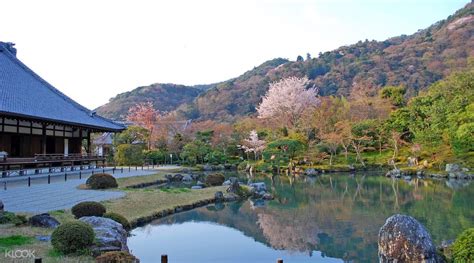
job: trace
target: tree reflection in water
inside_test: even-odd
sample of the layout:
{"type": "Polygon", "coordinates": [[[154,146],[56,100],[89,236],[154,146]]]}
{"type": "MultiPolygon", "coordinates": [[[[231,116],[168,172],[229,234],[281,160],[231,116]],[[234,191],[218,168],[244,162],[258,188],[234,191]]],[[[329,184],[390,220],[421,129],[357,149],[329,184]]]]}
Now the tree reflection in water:
{"type": "Polygon", "coordinates": [[[196,221],[211,221],[240,230],[246,235],[275,249],[299,252],[307,252],[309,256],[315,250],[320,251],[327,256],[359,261],[374,261],[377,256],[377,238],[379,229],[387,217],[395,213],[401,213],[413,216],[426,226],[436,243],[454,238],[463,230],[474,225],[474,203],[470,201],[474,196],[474,185],[467,183],[450,183],[463,186],[455,190],[447,186],[451,185],[443,180],[413,179],[409,181],[387,178],[381,176],[336,174],[318,176],[314,178],[289,176],[263,176],[254,174],[252,180],[265,180],[276,199],[268,202],[266,206],[253,209],[248,202],[226,204],[223,210],[202,208],[156,221],[156,224],[196,221]]]}

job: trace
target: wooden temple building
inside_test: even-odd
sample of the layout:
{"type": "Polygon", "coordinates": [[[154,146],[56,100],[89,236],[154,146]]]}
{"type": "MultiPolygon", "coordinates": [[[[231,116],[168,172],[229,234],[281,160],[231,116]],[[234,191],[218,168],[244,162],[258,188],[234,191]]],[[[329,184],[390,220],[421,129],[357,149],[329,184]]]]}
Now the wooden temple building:
{"type": "Polygon", "coordinates": [[[92,153],[91,144],[91,133],[98,132],[120,132],[126,128],[122,125],[99,116],[93,111],[87,109],[62,93],[36,74],[17,58],[15,44],[0,42],[0,167],[3,176],[10,175],[6,171],[33,168],[37,169],[47,167],[62,167],[66,165],[80,165],[100,162],[104,162],[104,156],[97,156],[92,153]]]}

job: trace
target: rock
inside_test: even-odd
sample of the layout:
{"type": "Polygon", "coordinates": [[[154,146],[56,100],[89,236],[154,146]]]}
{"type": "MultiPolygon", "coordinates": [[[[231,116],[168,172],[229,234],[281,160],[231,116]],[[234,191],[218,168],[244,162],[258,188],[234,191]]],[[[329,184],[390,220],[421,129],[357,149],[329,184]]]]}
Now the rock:
{"type": "Polygon", "coordinates": [[[400,178],[402,175],[401,170],[397,169],[394,169],[390,170],[388,173],[387,171],[386,177],[393,177],[400,178]]]}
{"type": "Polygon", "coordinates": [[[189,182],[194,180],[193,179],[191,175],[186,174],[186,176],[185,174],[182,178],[182,182],[183,181],[189,182]]]}
{"type": "Polygon", "coordinates": [[[456,164],[446,164],[446,166],[445,171],[449,173],[454,173],[462,171],[460,165],[456,164]]]}
{"type": "Polygon", "coordinates": [[[51,239],[51,235],[48,235],[44,236],[36,236],[36,239],[39,241],[45,242],[49,242],[51,239]]]}
{"type": "Polygon", "coordinates": [[[254,200],[250,200],[251,208],[265,207],[263,206],[265,206],[265,201],[261,199],[258,199],[254,200]]]}
{"type": "Polygon", "coordinates": [[[178,173],[179,174],[175,174],[173,177],[173,181],[178,182],[183,180],[183,175],[182,175],[178,173]]]}
{"type": "Polygon", "coordinates": [[[196,185],[197,186],[192,186],[191,189],[198,190],[196,189],[201,189],[204,187],[200,186],[196,185]]]}
{"type": "Polygon", "coordinates": [[[0,199],[0,212],[3,212],[4,210],[4,205],[2,201],[0,199]]]}
{"type": "Polygon", "coordinates": [[[47,213],[42,213],[44,214],[33,215],[35,216],[30,217],[28,221],[31,226],[47,228],[55,228],[60,225],[59,221],[54,218],[47,213]]]}
{"type": "Polygon", "coordinates": [[[439,262],[436,252],[436,248],[432,240],[430,235],[424,227],[415,219],[409,216],[397,214],[389,217],[379,231],[378,246],[379,262],[421,262],[432,263],[439,262]]]}
{"type": "Polygon", "coordinates": [[[199,181],[197,181],[196,185],[199,186],[201,186],[203,189],[205,186],[205,184],[203,182],[199,181]]]}
{"type": "Polygon", "coordinates": [[[250,187],[255,188],[256,192],[267,191],[266,186],[264,182],[256,182],[258,183],[253,183],[249,184],[250,187]]]}
{"type": "Polygon", "coordinates": [[[262,197],[263,200],[272,200],[274,199],[273,195],[269,193],[265,193],[262,197]]]}
{"type": "Polygon", "coordinates": [[[420,170],[421,171],[417,171],[416,174],[418,176],[423,176],[424,175],[424,171],[420,170]]]}
{"type": "Polygon", "coordinates": [[[230,202],[235,201],[241,198],[237,195],[233,193],[228,194],[224,195],[224,199],[226,202],[230,202]]]}
{"type": "Polygon", "coordinates": [[[412,177],[411,179],[411,176],[404,176],[404,180],[409,181],[411,181],[412,177]]]}
{"type": "Polygon", "coordinates": [[[83,217],[79,219],[81,221],[91,225],[94,231],[95,235],[96,244],[93,250],[94,254],[106,251],[128,251],[127,242],[127,232],[120,223],[108,218],[98,217],[92,216],[90,217],[83,217]]]}
{"type": "Polygon", "coordinates": [[[225,182],[221,185],[225,186],[229,186],[231,184],[230,180],[228,180],[224,181],[225,182]]]}
{"type": "Polygon", "coordinates": [[[305,170],[304,174],[308,176],[313,176],[318,175],[318,171],[316,169],[312,168],[309,168],[305,170]]]}
{"type": "Polygon", "coordinates": [[[217,191],[215,194],[215,200],[216,202],[220,202],[224,201],[224,196],[222,192],[221,191],[217,191]]]}
{"type": "Polygon", "coordinates": [[[207,164],[205,165],[203,165],[203,170],[206,171],[212,171],[213,170],[211,165],[207,164]]]}
{"type": "Polygon", "coordinates": [[[193,180],[198,180],[201,176],[202,175],[196,174],[192,174],[189,176],[191,176],[193,180]]]}
{"type": "Polygon", "coordinates": [[[240,185],[237,178],[236,177],[232,177],[228,180],[229,182],[229,186],[226,191],[229,193],[231,193],[238,194],[240,191],[240,185]]]}

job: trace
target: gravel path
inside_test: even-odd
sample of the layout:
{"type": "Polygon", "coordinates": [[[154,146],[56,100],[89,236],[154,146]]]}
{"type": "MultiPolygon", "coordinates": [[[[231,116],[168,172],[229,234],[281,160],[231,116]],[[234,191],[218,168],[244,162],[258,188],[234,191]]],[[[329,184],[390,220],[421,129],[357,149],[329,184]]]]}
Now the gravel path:
{"type": "MultiPolygon", "coordinates": [[[[27,186],[26,181],[8,182],[7,190],[0,188],[0,199],[4,203],[6,211],[17,212],[21,212],[38,213],[70,208],[76,204],[83,201],[101,201],[123,197],[125,193],[121,191],[105,190],[107,191],[95,190],[82,190],[77,188],[80,184],[84,184],[90,173],[83,175],[81,180],[78,175],[71,175],[67,181],[64,181],[64,175],[60,175],[52,177],[51,184],[47,184],[46,179],[41,181],[38,179],[33,180],[30,187],[27,186]]],[[[128,173],[128,169],[122,173],[117,172],[113,175],[117,178],[136,176],[153,174],[160,170],[172,169],[177,167],[161,167],[157,169],[141,170],[132,170],[128,173]]]]}

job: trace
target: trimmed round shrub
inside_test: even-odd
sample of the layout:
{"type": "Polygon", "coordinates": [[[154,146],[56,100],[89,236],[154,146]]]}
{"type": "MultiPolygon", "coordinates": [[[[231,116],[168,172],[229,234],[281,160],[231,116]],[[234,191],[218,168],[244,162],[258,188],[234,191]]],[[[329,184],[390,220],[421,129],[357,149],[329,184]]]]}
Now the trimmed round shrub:
{"type": "Polygon", "coordinates": [[[92,227],[86,223],[78,221],[73,221],[71,222],[67,222],[60,225],[56,228],[52,234],[51,238],[51,242],[54,248],[58,251],[64,254],[80,253],[86,251],[92,244],[93,246],[95,236],[92,227]]]}
{"type": "Polygon", "coordinates": [[[96,260],[97,263],[135,263],[140,261],[134,256],[128,252],[124,251],[110,251],[112,252],[107,252],[97,257],[96,260]]]}
{"type": "Polygon", "coordinates": [[[131,229],[131,225],[127,219],[123,216],[120,214],[111,212],[103,215],[103,217],[111,219],[121,224],[125,230],[129,231],[131,229]]]}
{"type": "Polygon", "coordinates": [[[102,217],[106,212],[106,208],[101,204],[97,202],[91,201],[85,201],[87,202],[83,202],[79,203],[72,207],[71,211],[73,215],[77,218],[80,218],[86,216],[97,216],[102,217]]]}
{"type": "Polygon", "coordinates": [[[95,174],[91,176],[87,179],[86,184],[89,188],[94,189],[100,189],[117,188],[118,186],[116,179],[112,176],[113,175],[102,173],[98,173],[100,174],[95,174]]]}
{"type": "Polygon", "coordinates": [[[453,258],[455,262],[474,262],[474,228],[469,228],[461,233],[457,238],[455,242],[452,247],[452,252],[453,258]]]}
{"type": "Polygon", "coordinates": [[[209,186],[220,186],[224,183],[225,179],[224,175],[223,175],[219,173],[214,173],[216,174],[211,174],[207,176],[205,180],[205,184],[209,186]]]}

